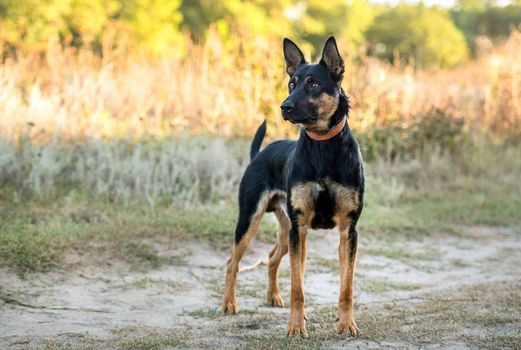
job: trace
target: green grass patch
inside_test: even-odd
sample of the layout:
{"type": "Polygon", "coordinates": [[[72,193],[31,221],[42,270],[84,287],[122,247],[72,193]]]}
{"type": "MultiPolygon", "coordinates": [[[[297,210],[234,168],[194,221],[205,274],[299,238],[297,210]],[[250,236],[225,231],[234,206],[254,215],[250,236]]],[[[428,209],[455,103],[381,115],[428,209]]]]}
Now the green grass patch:
{"type": "Polygon", "coordinates": [[[149,335],[140,337],[136,339],[126,340],[120,342],[121,349],[132,350],[153,350],[158,349],[186,347],[186,343],[174,336],[156,334],[154,335],[149,335]]]}
{"type": "MultiPolygon", "coordinates": [[[[161,256],[154,247],[156,243],[172,247],[181,239],[194,238],[210,244],[218,249],[228,249],[232,245],[238,210],[235,196],[224,190],[213,189],[215,198],[225,198],[198,206],[190,205],[186,202],[175,205],[165,200],[154,201],[153,205],[136,197],[125,204],[103,196],[90,196],[83,187],[35,195],[8,185],[0,188],[0,263],[22,274],[37,271],[47,272],[57,266],[63,267],[67,254],[76,253],[86,261],[104,263],[113,259],[129,264],[130,268],[145,270],[175,262],[170,258],[161,256]]],[[[477,225],[521,227],[521,195],[518,176],[521,172],[521,149],[513,146],[509,148],[475,148],[464,157],[435,156],[392,162],[376,162],[367,164],[367,181],[365,207],[359,223],[359,233],[392,243],[397,239],[420,239],[427,235],[468,235],[461,227],[477,225]]],[[[436,252],[412,253],[405,248],[369,246],[364,248],[369,253],[394,259],[413,260],[435,258],[436,252]]],[[[276,222],[271,213],[263,217],[258,238],[271,243],[275,240],[276,222]]],[[[319,261],[320,265],[333,263],[319,261]]]]}
{"type": "Polygon", "coordinates": [[[398,260],[406,262],[416,262],[419,260],[430,260],[435,259],[438,255],[434,249],[419,252],[418,250],[413,251],[404,247],[398,246],[394,243],[393,245],[381,246],[373,244],[361,247],[360,250],[367,254],[381,256],[391,259],[398,260]]]}
{"type": "Polygon", "coordinates": [[[422,288],[422,285],[417,284],[413,283],[397,282],[386,280],[379,280],[366,278],[362,278],[359,283],[359,284],[363,290],[372,293],[380,293],[394,291],[412,291],[417,290],[422,288]]]}

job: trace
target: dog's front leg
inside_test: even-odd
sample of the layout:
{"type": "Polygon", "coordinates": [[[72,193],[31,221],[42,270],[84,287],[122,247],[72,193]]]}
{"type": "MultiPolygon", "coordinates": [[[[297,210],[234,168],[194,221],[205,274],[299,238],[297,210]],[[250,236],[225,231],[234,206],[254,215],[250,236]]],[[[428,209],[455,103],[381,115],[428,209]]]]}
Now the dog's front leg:
{"type": "Polygon", "coordinates": [[[353,314],[353,288],[357,249],[357,237],[358,233],[354,227],[349,227],[351,228],[341,230],[339,246],[340,278],[341,282],[338,309],[338,314],[337,331],[341,333],[348,330],[352,336],[356,336],[358,334],[359,330],[355,322],[353,314]]]}
{"type": "Polygon", "coordinates": [[[307,254],[306,229],[296,223],[296,220],[292,220],[292,226],[289,237],[290,262],[291,270],[291,289],[290,312],[287,335],[290,336],[301,334],[305,339],[308,335],[306,330],[304,294],[303,286],[304,270],[306,256],[307,254]]]}

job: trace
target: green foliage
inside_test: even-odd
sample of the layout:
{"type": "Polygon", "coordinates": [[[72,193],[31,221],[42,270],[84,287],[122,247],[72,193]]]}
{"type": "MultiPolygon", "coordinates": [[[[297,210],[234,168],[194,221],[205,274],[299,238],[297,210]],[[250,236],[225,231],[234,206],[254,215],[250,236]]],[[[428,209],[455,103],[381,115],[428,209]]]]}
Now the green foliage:
{"type": "Polygon", "coordinates": [[[207,35],[210,28],[215,28],[217,32],[225,41],[232,42],[248,38],[281,36],[282,35],[291,36],[294,32],[288,19],[285,14],[285,10],[293,4],[291,0],[278,1],[270,0],[255,1],[255,2],[237,0],[213,1],[193,1],[191,0],[182,2],[181,10],[184,16],[182,27],[190,32],[193,38],[197,40],[204,39],[207,35]]]}
{"type": "Polygon", "coordinates": [[[300,15],[295,22],[295,26],[298,36],[311,44],[311,49],[320,49],[323,44],[325,39],[333,33],[340,33],[347,16],[347,12],[348,6],[346,1],[342,0],[333,0],[329,1],[315,0],[308,0],[301,3],[302,8],[300,15]]]}
{"type": "Polygon", "coordinates": [[[179,11],[181,0],[135,0],[133,1],[122,1],[122,11],[121,15],[122,21],[130,30],[133,39],[154,53],[178,53],[182,47],[183,37],[179,29],[182,19],[182,15],[179,11]]]}
{"type": "Polygon", "coordinates": [[[374,8],[367,0],[353,0],[348,8],[346,19],[341,32],[341,38],[355,46],[362,44],[365,40],[365,33],[373,23],[376,13],[374,8]]]}
{"type": "Polygon", "coordinates": [[[70,0],[68,5],[61,14],[63,18],[62,38],[66,37],[67,40],[71,39],[74,46],[80,46],[86,44],[96,45],[100,43],[103,35],[109,25],[109,23],[117,14],[120,9],[120,4],[115,0],[105,1],[107,0],[94,0],[87,2],[80,0],[70,0]]]}
{"type": "Polygon", "coordinates": [[[349,48],[354,48],[364,42],[364,33],[372,23],[374,18],[374,10],[367,0],[353,0],[349,1],[339,0],[326,1],[314,0],[307,0],[298,3],[295,9],[297,17],[294,22],[294,26],[300,39],[310,43],[310,51],[319,50],[315,54],[320,54],[321,47],[326,39],[333,34],[345,41],[349,48]]]}
{"type": "Polygon", "coordinates": [[[44,49],[47,41],[55,34],[67,35],[67,29],[63,14],[69,7],[70,1],[66,1],[62,2],[53,0],[25,0],[21,1],[17,0],[0,0],[0,43],[10,48],[14,51],[19,48],[29,48],[39,50],[44,49]]]}
{"type": "Polygon", "coordinates": [[[468,54],[463,34],[455,27],[447,13],[437,8],[426,8],[422,6],[415,6],[402,4],[396,7],[390,7],[386,9],[375,19],[373,24],[367,33],[367,39],[371,45],[372,53],[380,57],[392,61],[398,57],[406,63],[413,63],[421,67],[449,67],[464,61],[468,54]]]}
{"type": "Polygon", "coordinates": [[[207,39],[210,32],[217,34],[227,47],[236,47],[249,40],[254,40],[259,37],[267,39],[289,36],[300,42],[307,51],[317,55],[325,39],[331,35],[336,35],[343,43],[342,47],[350,53],[369,42],[372,54],[391,61],[398,56],[404,61],[422,67],[449,67],[465,60],[468,54],[464,38],[473,49],[476,37],[484,35],[494,40],[506,37],[510,31],[521,24],[521,6],[515,3],[502,8],[489,1],[473,0],[461,0],[450,14],[438,8],[428,8],[423,5],[412,5],[402,4],[396,7],[384,7],[372,4],[367,0],[285,0],[281,1],[269,0],[246,1],[238,0],[211,1],[207,0],[13,0],[0,0],[0,44],[4,55],[16,56],[20,52],[45,52],[50,42],[60,42],[63,46],[86,47],[99,54],[105,48],[123,47],[129,51],[145,51],[154,54],[166,54],[181,56],[186,54],[186,38],[203,42],[207,39]]]}
{"type": "Polygon", "coordinates": [[[179,12],[180,0],[173,1],[167,0],[94,0],[90,1],[80,0],[0,0],[0,42],[8,51],[15,52],[19,49],[30,51],[44,51],[50,41],[59,38],[62,44],[78,47],[88,44],[95,49],[101,46],[104,35],[115,35],[119,41],[127,36],[132,38],[130,45],[136,44],[154,53],[173,51],[177,52],[182,46],[183,38],[179,28],[183,15],[179,12]]]}
{"type": "Polygon", "coordinates": [[[465,36],[470,47],[475,50],[476,39],[481,36],[485,36],[494,41],[505,39],[513,29],[519,29],[521,25],[521,6],[513,4],[503,7],[488,7],[483,4],[479,5],[479,1],[478,4],[466,3],[462,4],[457,8],[452,11],[452,17],[456,26],[465,33],[465,36]]]}

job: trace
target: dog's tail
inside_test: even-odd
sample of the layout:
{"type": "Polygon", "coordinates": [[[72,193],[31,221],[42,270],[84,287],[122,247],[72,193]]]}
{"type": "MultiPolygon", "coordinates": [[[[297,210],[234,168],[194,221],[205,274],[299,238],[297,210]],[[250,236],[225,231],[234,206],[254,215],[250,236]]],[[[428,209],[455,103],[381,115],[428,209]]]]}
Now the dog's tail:
{"type": "Polygon", "coordinates": [[[253,160],[255,156],[259,153],[261,145],[266,133],[266,120],[264,120],[264,121],[259,127],[256,132],[251,145],[250,152],[250,160],[253,160]]]}

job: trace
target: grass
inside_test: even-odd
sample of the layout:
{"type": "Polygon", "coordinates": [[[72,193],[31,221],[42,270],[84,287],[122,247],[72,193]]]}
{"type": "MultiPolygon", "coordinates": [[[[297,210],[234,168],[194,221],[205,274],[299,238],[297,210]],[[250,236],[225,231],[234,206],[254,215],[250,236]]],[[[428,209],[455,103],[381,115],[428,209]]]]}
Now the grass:
{"type": "MultiPolygon", "coordinates": [[[[27,134],[40,142],[46,142],[57,137],[69,140],[87,140],[135,138],[152,135],[160,138],[172,135],[206,135],[231,137],[252,135],[261,121],[267,117],[274,127],[270,132],[276,137],[295,135],[295,129],[278,117],[280,103],[287,94],[287,83],[281,46],[266,39],[241,40],[231,46],[219,39],[219,35],[210,35],[207,41],[187,47],[185,60],[169,56],[139,59],[104,49],[103,58],[95,57],[87,49],[75,52],[50,42],[45,56],[17,53],[17,59],[3,62],[0,71],[0,107],[0,129],[11,140],[19,140],[21,135],[27,134]]],[[[343,88],[353,97],[353,117],[350,121],[357,130],[368,131],[384,127],[388,121],[399,121],[399,127],[385,132],[390,138],[382,139],[376,134],[376,142],[366,142],[368,153],[384,156],[393,150],[373,149],[391,139],[396,147],[405,144],[412,148],[421,146],[404,137],[406,130],[418,128],[417,120],[434,110],[448,110],[454,120],[467,119],[472,129],[489,130],[502,137],[520,139],[519,91],[520,71],[510,68],[520,66],[521,35],[514,31],[506,43],[483,55],[477,60],[451,70],[431,72],[419,70],[411,66],[397,67],[364,57],[354,58],[352,52],[344,52],[347,70],[343,88]]],[[[427,127],[422,134],[427,137],[439,134],[431,127],[427,127]]]]}
{"type": "Polygon", "coordinates": [[[520,221],[517,213],[521,207],[521,198],[516,182],[521,170],[521,155],[519,147],[507,148],[498,148],[483,146],[469,148],[461,155],[450,157],[432,155],[430,160],[414,159],[393,164],[374,164],[368,168],[367,200],[360,224],[360,232],[375,232],[390,235],[396,234],[402,237],[420,237],[425,234],[442,233],[463,234],[456,225],[518,226],[520,221]]]}
{"type": "MultiPolygon", "coordinates": [[[[220,309],[216,308],[203,308],[205,309],[200,309],[188,312],[185,312],[185,315],[196,318],[203,318],[214,319],[222,317],[222,312],[220,309]]],[[[242,314],[243,310],[241,310],[242,314]]]]}
{"type": "MultiPolygon", "coordinates": [[[[66,267],[65,257],[76,252],[84,262],[104,263],[113,259],[127,263],[132,269],[143,270],[154,268],[166,263],[174,263],[173,258],[161,256],[154,247],[154,243],[173,248],[178,240],[192,238],[207,242],[218,249],[228,249],[232,243],[237,214],[235,194],[227,192],[237,190],[237,181],[228,182],[223,188],[207,179],[207,185],[218,188],[206,203],[198,204],[181,200],[185,196],[180,194],[175,203],[157,199],[155,206],[130,191],[130,199],[126,204],[109,197],[88,193],[88,182],[69,186],[69,190],[41,193],[27,193],[9,185],[0,188],[0,263],[22,274],[37,271],[48,271],[56,267],[66,267]]],[[[466,234],[460,227],[478,225],[516,227],[520,226],[521,196],[517,174],[521,174],[521,148],[513,147],[505,148],[475,149],[463,159],[458,156],[439,156],[429,160],[418,158],[409,161],[373,162],[367,164],[367,186],[365,207],[359,225],[359,233],[383,242],[397,238],[419,240],[426,235],[466,234]]],[[[436,258],[435,250],[412,254],[403,246],[378,246],[371,247],[369,253],[403,261],[436,258]]],[[[277,225],[270,213],[263,219],[259,235],[260,240],[273,241],[277,225]]],[[[230,162],[222,174],[233,173],[239,162],[230,162]]],[[[201,169],[196,167],[188,172],[197,172],[201,169]]],[[[236,152],[230,145],[230,153],[236,152]]],[[[209,157],[203,152],[202,159],[209,157]]]]}
{"type": "MultiPolygon", "coordinates": [[[[496,347],[496,333],[505,325],[515,325],[519,320],[520,300],[519,284],[510,282],[505,282],[494,285],[487,285],[483,284],[468,286],[461,290],[449,291],[443,294],[432,294],[418,304],[414,302],[387,304],[384,312],[378,312],[374,309],[366,309],[356,311],[359,326],[362,330],[362,338],[374,342],[382,341],[391,342],[395,341],[408,342],[413,344],[430,343],[441,343],[450,336],[463,335],[464,342],[469,345],[480,344],[485,347],[496,347]]],[[[336,307],[328,307],[319,311],[318,322],[325,322],[333,320],[336,316],[336,307]]],[[[521,333],[514,332],[507,335],[498,335],[511,344],[521,345],[521,333]]],[[[322,334],[323,340],[327,340],[327,336],[322,334]]]]}
{"type": "Polygon", "coordinates": [[[413,291],[422,288],[422,285],[412,283],[396,282],[391,281],[387,280],[363,278],[360,282],[360,285],[363,290],[372,293],[378,294],[391,291],[413,291]]]}
{"type": "MultiPolygon", "coordinates": [[[[204,308],[200,309],[186,312],[183,314],[185,315],[196,318],[217,319],[219,319],[223,317],[222,311],[218,308],[204,308]]],[[[240,314],[243,315],[254,315],[258,314],[258,310],[252,310],[244,309],[240,308],[240,314]]],[[[232,317],[234,316],[230,316],[228,317],[232,317]]]]}
{"type": "Polygon", "coordinates": [[[95,338],[89,334],[76,334],[66,341],[62,341],[59,336],[54,339],[48,339],[44,340],[43,348],[50,350],[65,349],[91,349],[95,348],[114,349],[114,348],[128,350],[156,350],[168,348],[172,348],[176,349],[183,348],[187,348],[187,344],[184,339],[183,335],[173,331],[160,331],[153,329],[141,327],[127,327],[113,331],[114,336],[105,339],[95,338]]]}
{"type": "Polygon", "coordinates": [[[366,247],[360,247],[361,250],[368,254],[373,255],[383,256],[390,259],[399,260],[406,262],[416,262],[419,260],[430,260],[434,259],[437,255],[434,249],[432,250],[420,252],[414,251],[414,252],[404,247],[398,246],[395,244],[392,246],[386,246],[370,245],[366,247]]]}
{"type": "MultiPolygon", "coordinates": [[[[152,209],[145,205],[117,206],[98,201],[88,201],[70,204],[65,198],[49,204],[44,200],[36,200],[15,204],[4,201],[0,203],[0,215],[2,222],[0,229],[0,264],[7,266],[22,274],[30,272],[45,272],[57,267],[64,267],[66,255],[77,253],[85,262],[102,264],[113,259],[129,264],[131,269],[144,270],[155,268],[165,263],[172,264],[177,263],[176,257],[166,257],[159,254],[152,243],[156,242],[169,247],[175,247],[179,240],[194,238],[207,242],[220,249],[229,249],[233,240],[233,233],[236,217],[236,210],[229,204],[212,208],[206,207],[189,209],[165,207],[152,209]]],[[[271,237],[276,229],[272,222],[266,219],[261,228],[261,237],[271,237]]]]}
{"type": "MultiPolygon", "coordinates": [[[[504,282],[493,285],[482,284],[466,286],[462,289],[446,291],[442,294],[432,294],[419,301],[403,301],[373,308],[366,307],[355,310],[358,324],[362,331],[360,338],[354,339],[338,334],[334,331],[334,324],[337,314],[336,306],[327,307],[316,310],[307,310],[309,339],[289,338],[284,336],[287,315],[254,313],[250,315],[231,318],[222,317],[223,322],[218,332],[224,337],[232,337],[236,345],[253,349],[324,349],[341,346],[377,347],[392,343],[399,347],[430,343],[448,347],[457,338],[462,346],[497,347],[501,343],[516,349],[521,343],[521,333],[515,331],[502,335],[502,327],[517,324],[521,307],[519,285],[514,282],[504,282]],[[259,332],[254,330],[270,330],[265,332],[259,332]],[[243,332],[244,328],[248,328],[249,332],[243,332]]],[[[218,314],[211,317],[218,320],[218,314]]]]}
{"type": "Polygon", "coordinates": [[[186,343],[179,339],[175,336],[163,335],[157,334],[159,335],[153,335],[143,336],[139,338],[135,339],[127,340],[120,342],[121,349],[134,350],[149,350],[171,348],[171,347],[175,348],[184,347],[186,343]]]}
{"type": "MultiPolygon", "coordinates": [[[[474,284],[427,295],[423,299],[392,302],[384,305],[355,307],[355,315],[362,334],[357,338],[351,338],[345,335],[338,335],[334,328],[337,311],[336,306],[331,306],[307,310],[309,338],[285,337],[287,314],[242,310],[238,316],[224,316],[216,309],[202,309],[185,313],[191,317],[211,320],[212,328],[203,319],[189,326],[175,325],[169,330],[155,330],[139,327],[124,328],[116,331],[111,339],[97,339],[87,335],[74,335],[81,340],[82,347],[136,349],[188,348],[214,346],[218,343],[220,348],[277,349],[324,349],[342,347],[383,347],[391,345],[401,348],[421,346],[425,344],[442,347],[517,348],[521,345],[521,333],[517,327],[521,316],[521,289],[518,281],[505,281],[492,284],[474,284]]],[[[64,343],[59,338],[47,343],[49,350],[74,346],[74,342],[64,343]]]]}

